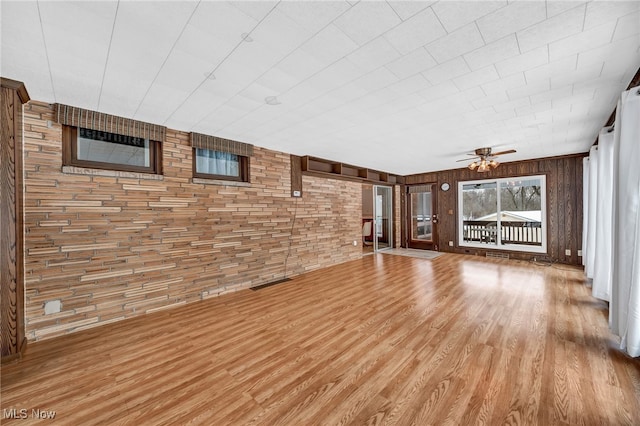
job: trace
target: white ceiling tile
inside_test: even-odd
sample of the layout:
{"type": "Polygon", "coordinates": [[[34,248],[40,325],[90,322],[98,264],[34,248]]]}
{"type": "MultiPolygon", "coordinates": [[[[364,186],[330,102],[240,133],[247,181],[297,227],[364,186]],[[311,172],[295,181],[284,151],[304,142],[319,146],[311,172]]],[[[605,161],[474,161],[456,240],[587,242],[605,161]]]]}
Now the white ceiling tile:
{"type": "Polygon", "coordinates": [[[348,55],[347,59],[359,67],[365,72],[369,72],[394,60],[400,57],[400,53],[383,37],[379,37],[362,46],[348,55]]]}
{"type": "Polygon", "coordinates": [[[509,76],[492,82],[486,83],[481,86],[484,92],[488,95],[496,92],[505,91],[514,88],[526,85],[526,80],[523,73],[517,73],[509,76]]]}
{"type": "Polygon", "coordinates": [[[567,105],[571,106],[575,104],[577,105],[590,104],[593,99],[595,93],[595,89],[581,90],[576,90],[574,89],[571,96],[563,97],[557,97],[552,100],[553,107],[562,107],[567,105]]]}
{"type": "MultiPolygon", "coordinates": [[[[254,41],[249,43],[243,42],[241,46],[267,46],[272,50],[278,52],[283,57],[287,55],[292,50],[297,47],[305,40],[314,35],[310,30],[297,23],[276,8],[264,18],[255,28],[251,33],[251,37],[254,41]]],[[[241,40],[241,34],[238,34],[238,40],[241,40]]]]}
{"type": "MultiPolygon", "coordinates": [[[[135,116],[136,119],[155,123],[164,123],[166,119],[175,109],[178,104],[184,100],[189,93],[170,86],[165,86],[156,82],[151,88],[147,94],[144,101],[140,106],[135,116]]],[[[183,127],[173,127],[177,129],[183,129],[183,127]]]]}
{"type": "Polygon", "coordinates": [[[435,61],[427,51],[423,48],[418,48],[412,52],[386,65],[388,69],[401,79],[403,79],[433,67],[437,64],[435,61]]]}
{"type": "Polygon", "coordinates": [[[432,85],[420,74],[418,74],[402,80],[392,84],[388,88],[394,91],[400,96],[405,96],[411,94],[416,93],[432,85]]]}
{"type": "Polygon", "coordinates": [[[506,1],[479,1],[475,2],[465,1],[454,1],[452,2],[439,2],[431,7],[434,11],[444,26],[447,32],[451,32],[484,16],[508,5],[506,1]]]}
{"type": "Polygon", "coordinates": [[[396,82],[399,80],[396,76],[387,69],[383,67],[365,75],[353,81],[354,84],[364,89],[369,92],[372,92],[387,86],[396,82]]]}
{"type": "Polygon", "coordinates": [[[514,57],[520,54],[518,46],[518,43],[514,34],[512,34],[481,47],[464,55],[464,58],[469,66],[473,70],[477,70],[491,64],[502,61],[508,58],[514,57]]]}
{"type": "Polygon", "coordinates": [[[40,28],[40,22],[38,17],[37,6],[36,2],[2,2],[0,12],[1,26],[0,31],[2,44],[0,66],[0,73],[3,77],[22,81],[26,86],[31,98],[49,102],[56,102],[50,78],[46,77],[49,71],[44,42],[40,28]],[[23,28],[33,28],[33,31],[22,31],[23,28]]]}
{"type": "Polygon", "coordinates": [[[314,2],[294,1],[278,2],[277,9],[286,15],[292,20],[296,22],[303,27],[307,28],[311,33],[315,33],[346,11],[350,6],[347,2],[341,1],[314,2]]]}
{"type": "Polygon", "coordinates": [[[640,12],[635,12],[619,18],[617,24],[613,38],[614,41],[624,39],[629,37],[636,36],[640,33],[640,12]]]}
{"type": "Polygon", "coordinates": [[[364,44],[397,25],[402,21],[386,2],[375,2],[361,1],[333,22],[354,41],[360,45],[364,44]]]}
{"type": "Polygon", "coordinates": [[[363,75],[360,69],[345,58],[334,63],[309,79],[305,82],[317,88],[319,92],[325,92],[330,91],[359,78],[363,75]]]}
{"type": "MultiPolygon", "coordinates": [[[[479,109],[484,108],[490,106],[494,106],[494,108],[498,104],[512,103],[514,101],[510,101],[505,91],[501,92],[496,92],[493,94],[476,100],[472,102],[473,107],[479,109]]],[[[502,108],[502,110],[509,109],[507,108],[502,108]]]]}
{"type": "Polygon", "coordinates": [[[275,93],[283,93],[290,89],[300,82],[298,79],[287,73],[277,67],[273,67],[254,82],[270,89],[275,93]]]}
{"type": "Polygon", "coordinates": [[[443,36],[447,33],[442,26],[430,7],[428,8],[388,31],[384,36],[400,53],[406,54],[443,36]]]}
{"type": "Polygon", "coordinates": [[[249,16],[256,21],[261,21],[279,2],[275,1],[261,0],[259,1],[250,1],[228,2],[234,7],[238,9],[248,16],[249,16]]]}
{"type": "Polygon", "coordinates": [[[309,40],[301,46],[302,50],[315,57],[319,62],[327,65],[344,57],[358,48],[358,45],[353,41],[343,32],[332,23],[315,35],[309,40]]]}
{"type": "Polygon", "coordinates": [[[614,31],[616,27],[616,21],[610,21],[586,31],[579,33],[549,44],[549,54],[550,62],[576,53],[590,50],[610,43],[614,31]]]}
{"type": "MultiPolygon", "coordinates": [[[[623,83],[627,83],[630,81],[622,79],[627,75],[629,70],[636,70],[640,69],[640,51],[636,51],[635,53],[626,55],[617,59],[616,61],[609,61],[604,63],[601,76],[605,78],[619,78],[623,83]]],[[[593,65],[597,68],[597,62],[593,65]]]]}
{"type": "Polygon", "coordinates": [[[538,1],[516,1],[487,15],[482,17],[477,20],[477,24],[484,39],[488,43],[502,38],[540,22],[546,19],[546,2],[538,1]]]}
{"type": "Polygon", "coordinates": [[[496,63],[495,66],[499,74],[504,77],[516,73],[520,73],[529,69],[548,63],[548,50],[547,46],[542,46],[544,47],[537,48],[525,53],[496,63]]]}
{"type": "Polygon", "coordinates": [[[469,24],[448,35],[441,38],[433,42],[426,46],[427,51],[429,51],[436,61],[440,64],[471,51],[484,45],[482,38],[475,24],[469,24]]]}
{"type": "MultiPolygon", "coordinates": [[[[497,112],[501,112],[509,110],[516,110],[517,108],[521,108],[530,105],[530,100],[527,96],[523,98],[520,98],[516,100],[512,101],[498,103],[494,103],[493,107],[497,112]]],[[[505,95],[506,97],[506,92],[505,95]]]]}
{"type": "Polygon", "coordinates": [[[426,8],[436,1],[412,1],[395,0],[388,3],[394,10],[402,20],[406,20],[417,13],[426,8]]]}
{"type": "Polygon", "coordinates": [[[560,88],[534,94],[530,96],[532,106],[539,103],[548,103],[549,109],[551,106],[551,102],[555,97],[560,98],[571,95],[572,91],[572,86],[564,86],[560,88]]]}
{"type": "Polygon", "coordinates": [[[636,36],[632,36],[624,39],[614,41],[611,43],[588,51],[582,52],[578,54],[578,67],[579,67],[592,63],[609,63],[614,62],[621,58],[638,51],[638,47],[640,46],[640,42],[636,36]]]}
{"type": "Polygon", "coordinates": [[[571,73],[576,69],[577,55],[572,55],[574,56],[565,57],[559,60],[525,71],[525,76],[528,83],[539,81],[548,81],[552,76],[556,76],[565,73],[571,73]]]}
{"type": "Polygon", "coordinates": [[[455,94],[460,92],[459,88],[451,81],[446,81],[446,82],[433,86],[419,92],[420,95],[424,97],[427,101],[431,101],[445,97],[450,95],[455,94]]]}
{"type": "Polygon", "coordinates": [[[510,99],[515,100],[527,96],[536,95],[536,94],[550,90],[550,83],[548,79],[546,80],[539,80],[532,83],[507,90],[507,93],[510,99]]]}
{"type": "MultiPolygon", "coordinates": [[[[224,58],[241,40],[241,34],[250,32],[254,28],[258,21],[245,14],[229,3],[221,2],[199,2],[196,10],[177,43],[176,48],[210,62],[212,68],[220,63],[224,58]]],[[[141,7],[148,7],[148,3],[140,3],[141,7]]]]}
{"type": "Polygon", "coordinates": [[[587,4],[584,25],[585,30],[601,25],[606,22],[611,21],[615,21],[621,17],[640,10],[640,2],[636,1],[592,1],[587,4]]]}
{"type": "Polygon", "coordinates": [[[471,71],[465,60],[460,56],[449,61],[425,71],[422,74],[431,84],[436,85],[467,73],[471,71]]]}
{"type": "Polygon", "coordinates": [[[456,78],[452,80],[459,89],[463,90],[493,81],[498,80],[499,76],[493,65],[489,66],[456,78]]]}
{"type": "Polygon", "coordinates": [[[584,20],[585,6],[581,5],[558,15],[520,31],[517,32],[518,39],[521,52],[526,52],[560,39],[579,33],[582,29],[584,20]]]}
{"type": "Polygon", "coordinates": [[[296,49],[281,61],[277,66],[278,69],[300,81],[304,80],[323,69],[326,65],[322,63],[315,57],[311,54],[306,52],[301,49],[296,49]]]}
{"type": "Polygon", "coordinates": [[[589,66],[582,67],[570,72],[564,73],[556,73],[551,76],[551,89],[555,89],[567,86],[571,86],[574,84],[584,81],[588,81],[600,77],[603,68],[603,64],[592,64],[589,66]]]}
{"type": "MultiPolygon", "coordinates": [[[[197,4],[191,3],[167,3],[167,10],[174,18],[170,24],[158,25],[158,11],[149,11],[148,5],[132,2],[127,2],[119,5],[109,53],[109,59],[106,65],[99,106],[111,105],[110,109],[117,110],[116,106],[121,105],[119,113],[127,117],[133,116],[160,70],[197,4]],[[126,93],[127,101],[122,99],[122,93],[126,93]],[[136,75],[136,79],[127,78],[128,75],[136,75]]],[[[188,74],[189,71],[183,62],[181,71],[188,74]]],[[[202,75],[198,75],[198,80],[202,80],[202,75]]],[[[181,81],[185,77],[181,75],[181,81]]]]}
{"type": "Polygon", "coordinates": [[[76,97],[83,107],[97,109],[99,95],[116,11],[116,3],[97,3],[93,5],[79,2],[45,3],[39,5],[50,64],[57,99],[61,102],[67,102],[76,97]],[[81,33],[83,37],[74,37],[75,32],[81,33]]]}
{"type": "Polygon", "coordinates": [[[135,118],[187,131],[191,129],[287,152],[320,156],[358,164],[403,174],[456,167],[454,152],[463,152],[482,144],[517,147],[519,156],[548,156],[567,149],[581,152],[589,146],[640,63],[638,12],[626,5],[603,3],[515,2],[481,17],[487,4],[444,1],[427,8],[428,3],[363,2],[350,9],[348,2],[241,2],[119,3],[120,14],[111,39],[116,2],[40,2],[52,74],[58,97],[53,96],[36,3],[2,2],[2,75],[24,81],[33,99],[62,102],[95,109],[106,60],[110,52],[99,109],[118,115],[127,115],[139,104],[135,118]],[[433,10],[437,10],[447,28],[463,27],[445,36],[440,23],[433,20],[433,10]],[[421,51],[412,48],[434,38],[425,48],[439,64],[435,66],[421,51]],[[272,107],[263,101],[267,95],[276,95],[282,104],[272,107]],[[523,54],[515,55],[514,31],[523,54]],[[250,32],[254,42],[242,42],[242,34],[250,32]],[[540,13],[545,6],[549,21],[540,13]],[[215,68],[214,79],[205,78],[215,68]],[[401,52],[411,55],[400,61],[401,52]]]}

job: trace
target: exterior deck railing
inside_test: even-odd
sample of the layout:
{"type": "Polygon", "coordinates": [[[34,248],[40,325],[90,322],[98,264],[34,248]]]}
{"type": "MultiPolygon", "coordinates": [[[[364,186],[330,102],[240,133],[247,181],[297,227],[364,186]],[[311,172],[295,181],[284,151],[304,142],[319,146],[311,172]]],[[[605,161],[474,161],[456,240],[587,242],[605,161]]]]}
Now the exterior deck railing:
{"type": "MultiPolygon", "coordinates": [[[[542,245],[542,231],[541,222],[513,222],[501,221],[501,240],[502,244],[542,245]]],[[[463,221],[463,241],[468,242],[476,242],[490,244],[497,244],[497,221],[463,221]]]]}

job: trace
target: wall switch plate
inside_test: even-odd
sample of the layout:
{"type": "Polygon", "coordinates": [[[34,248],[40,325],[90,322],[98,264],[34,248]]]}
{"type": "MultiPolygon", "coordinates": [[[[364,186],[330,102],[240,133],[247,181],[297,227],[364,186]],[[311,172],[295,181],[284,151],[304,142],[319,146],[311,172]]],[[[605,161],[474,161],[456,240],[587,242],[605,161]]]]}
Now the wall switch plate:
{"type": "Polygon", "coordinates": [[[571,250],[569,249],[565,249],[565,255],[567,256],[571,256],[571,250]]]}
{"type": "Polygon", "coordinates": [[[453,247],[452,246],[454,245],[453,242],[454,241],[449,241],[448,245],[449,243],[449,246],[453,247]]]}
{"type": "Polygon", "coordinates": [[[582,250],[578,250],[577,253],[578,256],[581,257],[582,257],[582,250]]]}
{"type": "Polygon", "coordinates": [[[353,246],[357,246],[357,240],[353,240],[353,246]]]}
{"type": "Polygon", "coordinates": [[[294,190],[293,192],[293,196],[296,197],[301,197],[301,191],[294,190]]]}

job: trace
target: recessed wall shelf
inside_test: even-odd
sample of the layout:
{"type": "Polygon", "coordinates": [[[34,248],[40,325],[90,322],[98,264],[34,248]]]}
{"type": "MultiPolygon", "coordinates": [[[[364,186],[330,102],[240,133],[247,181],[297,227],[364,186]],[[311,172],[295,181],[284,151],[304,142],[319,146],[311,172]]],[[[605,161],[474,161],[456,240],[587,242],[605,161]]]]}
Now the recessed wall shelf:
{"type": "Polygon", "coordinates": [[[333,178],[360,181],[365,181],[377,183],[400,184],[400,176],[385,172],[362,167],[355,166],[335,161],[308,156],[303,156],[301,159],[301,166],[303,173],[308,174],[333,178]]]}

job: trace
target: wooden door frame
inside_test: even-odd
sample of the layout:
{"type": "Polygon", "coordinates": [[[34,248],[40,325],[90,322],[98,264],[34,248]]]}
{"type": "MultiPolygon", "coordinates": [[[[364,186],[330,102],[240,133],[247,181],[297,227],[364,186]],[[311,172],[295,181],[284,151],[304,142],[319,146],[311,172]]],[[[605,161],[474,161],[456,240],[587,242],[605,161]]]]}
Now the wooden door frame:
{"type": "Polygon", "coordinates": [[[405,210],[403,216],[405,235],[405,241],[404,241],[406,248],[412,248],[438,251],[438,220],[434,221],[434,216],[438,219],[438,182],[427,182],[416,185],[405,185],[403,192],[405,210]],[[411,237],[411,212],[411,195],[408,189],[413,186],[425,186],[430,184],[431,188],[431,204],[432,210],[431,214],[432,232],[432,240],[430,243],[424,242],[415,242],[411,237]]]}

